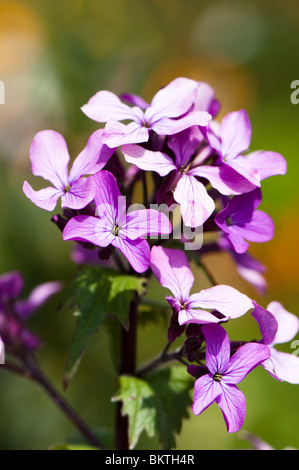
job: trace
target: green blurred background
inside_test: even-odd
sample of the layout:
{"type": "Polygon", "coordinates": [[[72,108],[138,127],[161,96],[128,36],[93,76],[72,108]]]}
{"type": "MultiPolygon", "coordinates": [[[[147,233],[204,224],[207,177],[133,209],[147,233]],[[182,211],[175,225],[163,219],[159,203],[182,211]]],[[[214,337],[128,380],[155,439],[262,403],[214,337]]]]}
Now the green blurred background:
{"type": "MultiPolygon", "coordinates": [[[[263,200],[261,208],[273,217],[276,227],[275,238],[267,244],[252,246],[251,250],[267,267],[268,294],[262,298],[240,278],[231,260],[226,255],[206,257],[206,262],[219,283],[231,284],[254,298],[265,307],[272,300],[279,300],[289,311],[299,314],[298,286],[299,270],[297,243],[299,226],[298,209],[298,141],[299,107],[290,103],[291,81],[299,79],[298,52],[299,3],[295,0],[231,0],[227,1],[169,0],[82,0],[22,1],[0,1],[0,78],[5,84],[5,104],[0,106],[0,273],[20,269],[26,278],[25,295],[38,283],[59,279],[68,285],[76,270],[70,259],[71,244],[62,242],[60,233],[50,221],[51,214],[37,208],[23,195],[22,185],[25,178],[34,184],[30,171],[28,149],[35,133],[46,128],[56,129],[66,137],[73,158],[84,147],[89,134],[98,127],[79,110],[96,91],[107,89],[117,93],[126,91],[139,94],[149,101],[158,88],[180,75],[211,83],[222,104],[221,117],[228,112],[242,108],[248,111],[253,127],[252,150],[265,149],[282,153],[289,163],[287,176],[277,176],[263,182],[263,200]]],[[[0,379],[0,449],[45,449],[72,436],[74,429],[42,392],[32,383],[1,370],[0,379]]],[[[256,434],[278,449],[288,446],[299,448],[299,387],[275,381],[260,368],[247,377],[240,387],[247,396],[247,415],[243,428],[256,434]]],[[[114,407],[110,402],[115,377],[105,332],[101,331],[93,337],[77,374],[65,395],[91,425],[111,428],[114,420],[114,407]]],[[[74,319],[69,311],[58,311],[59,296],[30,321],[31,328],[45,339],[38,356],[45,370],[59,389],[67,350],[74,326],[74,319]]],[[[199,417],[193,417],[185,423],[177,444],[179,449],[230,449],[249,446],[237,434],[228,435],[219,409],[214,404],[199,417]]],[[[162,323],[156,327],[148,326],[140,330],[138,355],[141,361],[149,359],[165,345],[165,330],[162,323]]],[[[233,339],[250,339],[259,333],[251,317],[237,319],[228,327],[233,339]]],[[[196,289],[209,286],[202,274],[196,272],[196,289]]],[[[138,448],[152,448],[156,443],[143,437],[138,448]]],[[[286,351],[292,352],[288,344],[286,351]]]]}

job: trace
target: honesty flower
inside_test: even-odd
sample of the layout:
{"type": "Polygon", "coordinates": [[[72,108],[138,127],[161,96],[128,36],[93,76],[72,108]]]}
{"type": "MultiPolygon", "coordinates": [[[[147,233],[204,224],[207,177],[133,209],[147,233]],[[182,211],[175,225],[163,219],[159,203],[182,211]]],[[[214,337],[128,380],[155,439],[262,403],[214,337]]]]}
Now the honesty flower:
{"type": "Polygon", "coordinates": [[[52,183],[54,187],[48,187],[35,192],[27,181],[24,182],[23,189],[26,196],[35,204],[45,210],[52,211],[56,206],[58,200],[61,196],[61,206],[73,209],[81,209],[88,205],[94,198],[95,190],[95,186],[91,178],[81,177],[88,174],[91,175],[97,172],[103,168],[115,150],[104,145],[102,140],[103,130],[95,131],[90,137],[84,150],[77,156],[72,165],[70,172],[68,174],[68,165],[70,158],[66,142],[62,135],[52,130],[45,130],[36,134],[30,148],[30,154],[32,173],[36,176],[40,176],[52,183]]]}
{"type": "Polygon", "coordinates": [[[55,294],[59,292],[62,288],[62,283],[56,281],[52,282],[42,283],[34,288],[26,299],[20,299],[21,294],[24,286],[24,281],[22,275],[17,271],[13,271],[0,276],[0,333],[4,342],[8,347],[16,342],[20,342],[28,348],[32,350],[39,346],[41,340],[24,327],[25,321],[43,305],[55,294]]]}
{"type": "Polygon", "coordinates": [[[224,285],[218,285],[190,295],[190,291],[194,282],[194,277],[189,265],[188,259],[183,251],[175,249],[169,249],[158,246],[154,246],[151,251],[151,267],[154,274],[162,286],[168,288],[175,297],[168,296],[164,297],[175,311],[178,312],[178,321],[180,325],[191,323],[215,323],[232,318],[237,318],[245,314],[249,309],[253,308],[252,302],[246,295],[242,294],[232,287],[224,285]],[[220,319],[205,309],[211,309],[221,313],[225,318],[220,319]]]}
{"type": "Polygon", "coordinates": [[[261,181],[267,177],[280,174],[283,175],[286,173],[286,162],[282,155],[271,151],[256,151],[243,156],[242,154],[249,149],[252,131],[249,118],[245,110],[242,110],[229,113],[224,117],[220,125],[214,121],[207,129],[207,137],[211,146],[217,151],[221,160],[225,165],[229,166],[242,175],[258,187],[261,181]]]}
{"type": "Polygon", "coordinates": [[[86,241],[98,246],[105,247],[111,244],[122,252],[136,272],[143,272],[148,269],[150,262],[150,249],[148,243],[144,238],[145,236],[163,234],[170,234],[172,230],[171,224],[167,216],[157,210],[151,209],[136,210],[126,214],[126,207],[125,200],[121,195],[114,177],[109,171],[101,171],[94,176],[96,187],[95,203],[97,216],[92,216],[80,215],[72,218],[67,224],[63,232],[63,240],[69,240],[86,241]]]}
{"type": "Polygon", "coordinates": [[[215,222],[218,226],[223,231],[234,250],[238,253],[243,253],[247,251],[249,244],[246,240],[253,242],[265,242],[272,239],[274,232],[274,225],[270,216],[264,212],[257,209],[261,201],[262,197],[261,190],[257,187],[254,191],[241,195],[235,196],[227,202],[226,207],[214,217],[215,222]]]}
{"type": "Polygon", "coordinates": [[[270,358],[261,365],[273,376],[277,379],[294,384],[299,384],[299,358],[296,354],[292,354],[276,350],[274,346],[278,344],[289,342],[296,336],[299,330],[299,318],[286,310],[278,301],[273,301],[264,309],[253,301],[255,307],[252,313],[260,328],[262,336],[262,343],[268,346],[271,354],[270,358]]]}
{"type": "Polygon", "coordinates": [[[202,225],[212,213],[215,207],[214,199],[209,195],[203,182],[196,179],[199,177],[209,181],[213,187],[218,190],[221,194],[228,195],[240,194],[253,190],[256,186],[230,167],[223,165],[205,165],[204,163],[212,153],[210,146],[205,146],[198,152],[204,138],[198,127],[194,126],[168,140],[167,145],[174,155],[175,160],[165,153],[161,152],[148,150],[138,145],[124,145],[121,149],[127,162],[135,165],[139,168],[146,171],[156,171],[161,177],[173,172],[173,177],[170,184],[174,199],[179,205],[185,226],[196,227],[202,225]]]}
{"type": "Polygon", "coordinates": [[[205,111],[191,109],[197,96],[197,91],[200,84],[193,80],[185,78],[177,78],[156,93],[150,105],[140,98],[135,95],[125,95],[126,100],[136,105],[131,107],[121,101],[114,93],[104,90],[97,93],[80,109],[90,118],[98,122],[107,122],[102,141],[110,147],[116,147],[120,145],[131,143],[139,143],[148,141],[151,130],[160,135],[172,135],[181,131],[193,125],[206,126],[211,118],[211,115],[205,111]],[[128,120],[132,122],[126,125],[118,121],[128,120]]]}
{"type": "Polygon", "coordinates": [[[222,411],[227,428],[228,433],[236,432],[240,430],[244,422],[246,411],[246,402],[244,394],[236,387],[246,376],[250,371],[269,358],[270,354],[269,348],[265,345],[257,343],[248,343],[242,346],[230,357],[231,350],[228,335],[222,326],[213,324],[202,325],[202,332],[204,336],[206,344],[206,365],[209,372],[196,380],[194,388],[193,413],[196,415],[200,414],[215,401],[222,411]]]}

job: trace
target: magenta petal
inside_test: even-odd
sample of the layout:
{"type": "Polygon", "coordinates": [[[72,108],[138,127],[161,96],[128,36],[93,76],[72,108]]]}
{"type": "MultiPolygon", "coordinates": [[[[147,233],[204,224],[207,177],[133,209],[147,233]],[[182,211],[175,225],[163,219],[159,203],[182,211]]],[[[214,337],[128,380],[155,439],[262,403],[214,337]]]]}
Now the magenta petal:
{"type": "Polygon", "coordinates": [[[206,342],[206,364],[209,370],[213,374],[217,373],[220,374],[225,373],[230,357],[230,341],[228,336],[225,330],[222,326],[215,324],[211,324],[207,325],[203,325],[201,328],[206,342]]]}
{"type": "Polygon", "coordinates": [[[178,182],[175,190],[173,194],[175,200],[180,206],[182,217],[185,225],[189,227],[197,227],[202,225],[212,213],[215,207],[214,201],[208,194],[203,184],[199,182],[196,178],[188,175],[182,175],[178,182]]]}
{"type": "Polygon", "coordinates": [[[220,319],[215,316],[211,313],[207,311],[199,309],[198,310],[189,308],[184,309],[179,311],[178,320],[179,324],[182,325],[192,323],[199,324],[220,323],[218,322],[223,321],[226,319],[220,319]]]}
{"type": "Polygon", "coordinates": [[[94,132],[89,138],[86,146],[83,150],[77,157],[74,161],[69,175],[69,184],[76,180],[82,176],[95,173],[101,170],[105,165],[113,153],[115,149],[111,148],[104,144],[102,140],[103,136],[103,128],[94,132]]]}
{"type": "Polygon", "coordinates": [[[287,169],[287,165],[286,161],[283,156],[278,153],[270,151],[256,151],[246,155],[246,158],[249,162],[258,172],[261,180],[276,175],[282,175],[286,174],[287,169]]]}
{"type": "Polygon", "coordinates": [[[152,101],[149,108],[148,107],[145,113],[146,120],[152,121],[153,118],[157,119],[162,117],[175,118],[185,114],[191,107],[197,95],[197,90],[199,86],[198,82],[187,78],[178,77],[157,92],[152,101]]]}
{"type": "Polygon", "coordinates": [[[163,213],[157,210],[153,209],[144,209],[130,212],[126,218],[126,222],[122,228],[122,233],[130,239],[134,240],[141,237],[149,236],[153,236],[161,234],[169,235],[172,231],[172,226],[170,221],[168,217],[163,213]]]}
{"type": "Polygon", "coordinates": [[[169,139],[167,146],[172,150],[175,155],[175,159],[176,165],[178,169],[183,165],[187,164],[195,153],[203,139],[203,135],[197,126],[192,126],[169,139]]]}
{"type": "Polygon", "coordinates": [[[36,176],[40,176],[49,181],[57,188],[63,189],[68,182],[68,164],[70,159],[66,142],[62,135],[52,130],[44,130],[36,134],[32,142],[30,149],[30,154],[32,173],[36,176]]]}
{"type": "Polygon", "coordinates": [[[260,306],[253,300],[254,308],[251,313],[253,317],[257,322],[259,326],[262,337],[263,344],[269,345],[273,342],[278,328],[278,323],[273,314],[269,311],[264,309],[260,306]]]}
{"type": "Polygon", "coordinates": [[[2,299],[13,299],[18,297],[21,293],[24,285],[24,281],[23,277],[20,272],[16,271],[11,271],[13,272],[6,273],[0,276],[0,304],[2,299]]]}
{"type": "Polygon", "coordinates": [[[248,310],[253,308],[253,303],[246,295],[241,293],[236,289],[230,286],[222,285],[218,285],[199,292],[200,293],[192,294],[189,298],[188,305],[192,308],[214,309],[226,316],[230,318],[237,318],[245,314],[248,310]]]}
{"type": "Polygon", "coordinates": [[[246,413],[246,402],[244,394],[234,385],[226,385],[222,385],[223,392],[216,400],[217,405],[219,406],[223,414],[224,419],[227,427],[227,431],[231,433],[239,431],[243,425],[246,413]]]}
{"type": "Polygon", "coordinates": [[[162,286],[169,289],[176,298],[184,302],[188,299],[189,294],[194,281],[194,277],[190,268],[187,256],[182,250],[164,248],[160,246],[154,246],[151,251],[151,267],[155,276],[162,286]]]}
{"type": "Polygon", "coordinates": [[[247,343],[240,347],[232,357],[231,357],[227,368],[225,374],[222,379],[222,383],[229,384],[237,384],[241,382],[246,376],[250,371],[269,358],[271,354],[269,349],[266,345],[258,343],[247,343]]]}
{"type": "Polygon", "coordinates": [[[222,156],[231,159],[239,155],[248,149],[250,144],[251,138],[251,125],[247,114],[245,110],[241,110],[236,112],[232,112],[228,114],[223,118],[220,129],[220,133],[222,144],[222,156]]]}
{"type": "Polygon", "coordinates": [[[112,227],[107,226],[106,221],[93,216],[79,215],[80,216],[73,217],[66,225],[63,232],[63,240],[74,240],[78,241],[89,242],[95,245],[103,247],[107,246],[112,242],[115,237],[112,233],[112,227]]]}
{"type": "Polygon", "coordinates": [[[245,223],[243,226],[239,226],[238,229],[240,233],[246,240],[254,242],[267,242],[273,238],[274,230],[274,225],[273,221],[269,215],[259,210],[253,212],[250,222],[245,223]]]}
{"type": "Polygon", "coordinates": [[[23,191],[27,198],[29,199],[37,206],[48,211],[53,211],[57,204],[59,197],[64,195],[64,191],[57,189],[53,187],[49,187],[42,189],[38,191],[33,190],[29,183],[26,180],[23,185],[23,191]]]}
{"type": "Polygon", "coordinates": [[[135,144],[144,142],[148,141],[149,135],[149,130],[140,123],[132,122],[126,125],[117,121],[114,119],[110,119],[107,123],[103,135],[103,141],[107,146],[111,148],[115,148],[121,146],[125,144],[135,144]]]}
{"type": "Polygon", "coordinates": [[[213,380],[212,374],[206,374],[199,378],[195,381],[194,390],[194,394],[193,405],[192,410],[194,415],[198,415],[202,413],[205,409],[211,405],[222,392],[222,388],[219,382],[213,380]]]}
{"type": "Polygon", "coordinates": [[[126,215],[125,213],[126,205],[124,197],[120,193],[116,180],[113,174],[105,170],[102,170],[93,176],[96,187],[95,201],[96,207],[96,215],[101,218],[105,219],[112,229],[115,224],[119,224],[125,221],[126,215]]]}
{"type": "Polygon", "coordinates": [[[111,244],[120,250],[127,259],[130,264],[135,271],[139,273],[143,273],[149,268],[150,264],[150,249],[147,241],[142,239],[132,240],[127,239],[125,240],[119,237],[114,237],[114,238],[111,244]]]}
{"type": "Polygon", "coordinates": [[[165,176],[170,172],[177,169],[172,159],[167,155],[161,152],[156,152],[144,149],[144,148],[138,145],[125,145],[120,149],[124,155],[125,159],[128,163],[136,165],[139,168],[146,171],[153,171],[157,172],[161,176],[165,176]]]}
{"type": "Polygon", "coordinates": [[[16,303],[16,310],[19,316],[26,319],[40,307],[48,301],[52,296],[61,291],[63,286],[60,282],[55,281],[41,284],[34,288],[26,300],[22,300],[16,303]]]}
{"type": "Polygon", "coordinates": [[[137,108],[132,108],[121,102],[121,100],[113,93],[109,91],[103,90],[94,95],[81,109],[85,115],[94,120],[98,122],[106,122],[111,119],[120,120],[135,120],[137,116],[139,116],[141,110],[137,108]]]}
{"type": "Polygon", "coordinates": [[[96,187],[92,176],[86,178],[80,178],[72,183],[70,190],[63,195],[61,199],[61,203],[62,209],[66,207],[77,210],[82,209],[85,207],[94,199],[96,187]]]}

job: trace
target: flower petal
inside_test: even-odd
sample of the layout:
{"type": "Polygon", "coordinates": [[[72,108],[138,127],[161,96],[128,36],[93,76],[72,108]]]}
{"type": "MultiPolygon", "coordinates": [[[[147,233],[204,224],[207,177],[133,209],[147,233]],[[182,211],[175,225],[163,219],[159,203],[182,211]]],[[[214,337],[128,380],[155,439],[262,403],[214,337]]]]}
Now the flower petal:
{"type": "Polygon", "coordinates": [[[215,316],[211,313],[207,311],[203,310],[197,310],[189,308],[184,309],[179,311],[178,320],[179,324],[182,325],[192,323],[198,324],[219,323],[220,321],[224,321],[226,319],[220,319],[215,316]]]}
{"type": "Polygon", "coordinates": [[[278,324],[278,328],[274,339],[272,344],[278,344],[287,342],[292,340],[297,334],[299,330],[299,318],[295,315],[289,312],[284,308],[282,304],[276,301],[272,301],[267,307],[267,309],[275,318],[278,324]]]}
{"type": "Polygon", "coordinates": [[[23,277],[19,271],[13,271],[4,274],[0,276],[0,305],[2,300],[8,300],[17,298],[21,294],[24,285],[24,281],[23,277]]]}
{"type": "Polygon", "coordinates": [[[192,410],[194,415],[198,415],[202,413],[205,409],[211,405],[222,392],[222,388],[219,382],[214,381],[211,374],[206,374],[199,378],[195,381],[194,390],[194,396],[192,410]]]}
{"type": "Polygon", "coordinates": [[[210,114],[204,111],[192,111],[184,116],[180,118],[175,119],[171,119],[167,117],[163,117],[151,124],[151,129],[155,131],[158,135],[173,135],[193,126],[200,126],[205,127],[209,122],[211,118],[210,114]]]}
{"type": "Polygon", "coordinates": [[[37,206],[48,211],[53,211],[57,204],[58,198],[64,195],[64,191],[57,189],[53,187],[48,187],[37,191],[34,190],[26,180],[23,185],[23,191],[27,198],[29,199],[37,206]]]}
{"type": "Polygon", "coordinates": [[[282,175],[286,174],[287,169],[287,165],[286,161],[283,156],[278,153],[270,151],[255,151],[257,152],[252,152],[246,155],[246,159],[258,172],[261,180],[276,175],[282,175]]]}
{"type": "Polygon", "coordinates": [[[133,211],[127,214],[126,221],[122,228],[122,233],[130,239],[134,240],[141,237],[150,236],[155,236],[161,234],[169,235],[172,231],[172,227],[171,223],[169,219],[163,212],[153,209],[145,209],[133,211]]]}
{"type": "Polygon", "coordinates": [[[63,240],[74,240],[78,241],[89,242],[93,244],[98,246],[105,247],[109,245],[113,241],[114,237],[109,226],[107,226],[106,221],[93,216],[79,215],[69,220],[64,229],[63,234],[63,240]]]}
{"type": "Polygon", "coordinates": [[[220,129],[220,133],[222,144],[222,156],[231,159],[239,155],[248,149],[250,145],[251,137],[251,126],[250,121],[247,114],[245,110],[239,110],[241,111],[232,112],[228,114],[223,118],[220,129]]]}
{"type": "Polygon", "coordinates": [[[226,385],[222,385],[223,392],[216,400],[217,405],[219,406],[223,414],[224,419],[227,427],[227,431],[230,433],[239,431],[243,425],[246,413],[246,400],[244,394],[234,385],[226,385]]]}
{"type": "Polygon", "coordinates": [[[120,250],[127,259],[130,264],[136,272],[141,273],[145,272],[149,268],[150,264],[150,249],[147,241],[142,239],[133,240],[123,239],[119,237],[115,237],[111,244],[120,250]]]}
{"type": "Polygon", "coordinates": [[[61,282],[54,281],[41,284],[34,288],[27,299],[16,302],[16,310],[18,314],[21,318],[26,319],[39,308],[47,302],[52,296],[61,291],[63,286],[61,282]]]}
{"type": "Polygon", "coordinates": [[[92,176],[86,178],[80,178],[72,183],[70,190],[63,195],[61,199],[61,203],[62,209],[66,207],[77,210],[82,209],[85,207],[94,199],[96,188],[94,180],[92,176]]]}
{"type": "Polygon", "coordinates": [[[254,309],[251,313],[253,317],[257,322],[259,326],[262,337],[263,344],[269,345],[273,343],[278,327],[278,323],[274,315],[269,311],[264,309],[260,306],[253,300],[254,309]]]}
{"type": "Polygon", "coordinates": [[[127,144],[135,144],[143,142],[147,142],[149,137],[149,130],[140,123],[132,122],[126,125],[117,121],[114,119],[110,119],[107,123],[103,135],[103,141],[108,147],[113,148],[127,144]]]}
{"type": "Polygon", "coordinates": [[[156,152],[144,149],[144,148],[138,145],[125,145],[120,149],[124,155],[125,159],[128,163],[136,165],[139,168],[146,171],[153,171],[157,172],[161,176],[166,176],[170,171],[176,170],[176,166],[173,161],[168,155],[161,152],[156,152]]]}
{"type": "Polygon", "coordinates": [[[194,176],[190,176],[188,175],[182,175],[178,182],[175,190],[173,194],[175,200],[180,206],[182,217],[185,225],[189,227],[197,227],[202,225],[212,213],[215,207],[214,201],[208,194],[204,185],[197,180],[194,176]]]}
{"type": "Polygon", "coordinates": [[[292,384],[299,384],[299,357],[295,354],[291,354],[275,350],[274,348],[271,348],[271,356],[270,360],[263,364],[268,372],[273,373],[277,376],[280,380],[288,382],[292,384]]]}
{"type": "Polygon", "coordinates": [[[151,251],[151,267],[156,278],[163,287],[168,288],[177,299],[183,302],[187,300],[194,281],[194,277],[190,268],[187,256],[182,250],[164,248],[160,246],[154,246],[151,251]]]}
{"type": "Polygon", "coordinates": [[[132,108],[125,104],[121,102],[117,95],[109,91],[103,90],[94,95],[88,102],[87,104],[81,107],[81,109],[85,115],[94,120],[98,122],[106,122],[111,119],[120,120],[134,120],[143,114],[140,109],[136,107],[132,108]]]}
{"type": "Polygon", "coordinates": [[[260,364],[269,358],[271,354],[269,349],[266,345],[258,343],[247,343],[240,347],[236,352],[230,359],[225,374],[222,379],[222,383],[231,384],[238,384],[245,378],[247,374],[260,364]]]}

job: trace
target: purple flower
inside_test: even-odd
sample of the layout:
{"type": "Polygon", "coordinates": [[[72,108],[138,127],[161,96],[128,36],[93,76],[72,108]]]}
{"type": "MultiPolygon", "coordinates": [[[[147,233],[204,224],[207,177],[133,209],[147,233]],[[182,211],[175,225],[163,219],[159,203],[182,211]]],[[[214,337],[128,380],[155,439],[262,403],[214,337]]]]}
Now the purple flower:
{"type": "Polygon", "coordinates": [[[52,211],[56,206],[58,200],[61,196],[61,206],[73,209],[81,209],[88,205],[94,198],[95,191],[95,187],[91,178],[81,177],[88,174],[91,175],[97,172],[103,168],[112,154],[114,150],[103,144],[102,138],[103,130],[98,130],[91,135],[84,150],[77,156],[72,165],[70,172],[68,174],[68,165],[70,158],[66,142],[62,135],[52,130],[45,130],[36,134],[30,148],[30,154],[32,173],[36,176],[40,176],[52,183],[54,187],[48,187],[35,192],[26,180],[22,188],[26,196],[35,204],[45,210],[52,211]]]}
{"type": "Polygon", "coordinates": [[[220,125],[215,122],[211,122],[209,128],[207,128],[207,137],[211,146],[218,152],[220,158],[224,165],[229,166],[242,175],[255,185],[260,187],[260,181],[267,177],[280,174],[283,175],[286,173],[286,161],[281,155],[275,152],[267,151],[258,151],[250,153],[245,156],[241,155],[249,149],[252,131],[249,118],[245,110],[228,113],[223,119],[220,125]]]}
{"type": "Polygon", "coordinates": [[[125,95],[126,100],[135,105],[131,107],[121,101],[114,93],[104,90],[99,92],[90,99],[88,103],[81,108],[84,113],[90,118],[98,122],[106,122],[103,138],[103,142],[110,147],[117,147],[124,144],[147,142],[149,138],[149,133],[151,130],[160,135],[172,135],[181,131],[193,125],[206,126],[211,118],[211,115],[205,111],[194,109],[192,107],[197,96],[198,87],[200,86],[198,82],[185,78],[177,78],[156,93],[150,105],[149,105],[135,95],[125,95]],[[126,125],[118,121],[128,120],[132,122],[126,125]]]}
{"type": "Polygon", "coordinates": [[[183,251],[174,249],[168,249],[158,246],[154,246],[151,251],[151,267],[155,276],[163,287],[168,288],[175,297],[166,296],[166,299],[174,311],[178,312],[178,321],[180,325],[191,323],[216,323],[233,318],[237,318],[245,314],[249,309],[253,308],[252,302],[246,295],[242,294],[232,287],[224,285],[218,285],[190,295],[190,291],[194,282],[194,277],[189,265],[187,257],[183,251]],[[220,319],[205,309],[211,309],[221,313],[225,317],[220,319]]]}
{"type": "Polygon", "coordinates": [[[296,354],[296,351],[292,354],[276,350],[274,345],[289,342],[296,336],[299,330],[299,318],[293,314],[284,309],[281,303],[274,301],[267,306],[266,310],[254,302],[254,309],[252,315],[259,325],[262,336],[262,343],[268,346],[272,356],[262,364],[263,366],[274,378],[294,384],[299,384],[299,358],[296,354]]]}
{"type": "Polygon", "coordinates": [[[196,380],[194,390],[193,412],[196,416],[200,414],[215,401],[222,411],[227,428],[228,433],[236,432],[240,430],[244,422],[246,411],[246,402],[244,394],[236,387],[246,376],[246,375],[270,356],[269,348],[263,344],[255,343],[248,343],[242,346],[230,358],[230,342],[226,332],[220,325],[210,324],[202,326],[202,330],[206,343],[206,365],[209,372],[196,380]]]}
{"type": "Polygon", "coordinates": [[[155,171],[162,177],[174,171],[171,186],[174,199],[180,206],[184,224],[191,227],[196,227],[202,225],[212,213],[215,207],[214,201],[208,193],[204,184],[196,178],[200,177],[209,181],[214,188],[218,190],[221,194],[228,195],[241,194],[252,190],[257,187],[230,167],[223,165],[203,165],[213,151],[209,146],[205,146],[198,152],[204,138],[198,127],[194,126],[168,140],[168,146],[175,156],[175,161],[165,153],[147,150],[137,145],[124,145],[121,149],[127,162],[135,165],[139,168],[146,171],[155,171]]]}
{"type": "Polygon", "coordinates": [[[253,242],[265,242],[273,239],[274,225],[271,217],[262,211],[257,210],[262,198],[260,189],[258,188],[253,191],[242,195],[235,196],[228,201],[225,208],[215,216],[215,222],[218,226],[225,234],[233,249],[238,253],[242,253],[246,252],[249,246],[246,240],[253,242]]]}
{"type": "Polygon", "coordinates": [[[62,283],[56,281],[52,282],[43,283],[35,287],[26,299],[19,299],[23,290],[24,282],[22,275],[18,271],[14,271],[0,276],[0,334],[5,344],[10,348],[20,344],[31,350],[36,349],[40,344],[40,339],[26,329],[24,325],[25,321],[43,305],[55,294],[59,292],[62,288],[62,283]]]}
{"type": "Polygon", "coordinates": [[[135,271],[140,272],[144,272],[149,268],[150,260],[150,249],[148,243],[144,238],[145,236],[163,234],[170,234],[172,230],[171,224],[167,216],[160,212],[152,209],[136,210],[126,214],[126,207],[125,200],[121,195],[114,177],[109,171],[101,171],[94,176],[96,187],[95,203],[97,216],[90,216],[80,215],[72,218],[67,224],[63,232],[63,240],[69,240],[86,241],[98,246],[105,247],[111,244],[116,248],[120,250],[127,259],[135,271]]]}

